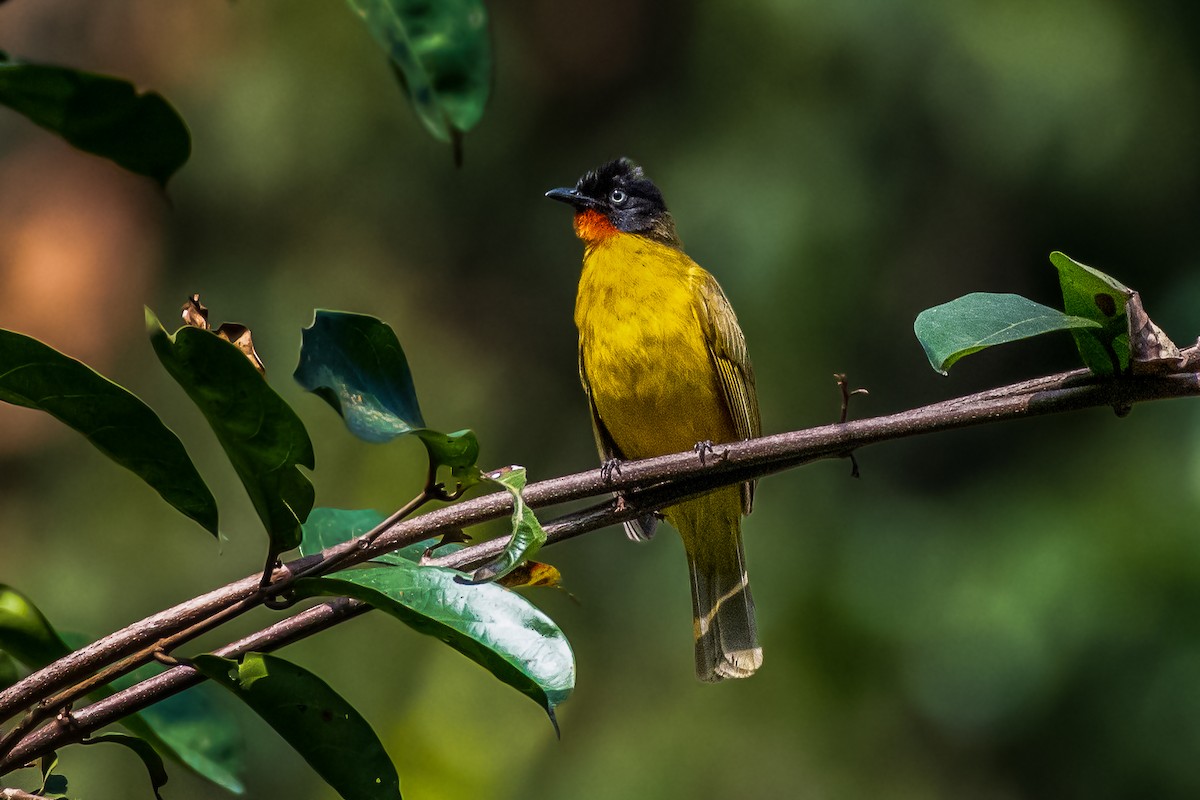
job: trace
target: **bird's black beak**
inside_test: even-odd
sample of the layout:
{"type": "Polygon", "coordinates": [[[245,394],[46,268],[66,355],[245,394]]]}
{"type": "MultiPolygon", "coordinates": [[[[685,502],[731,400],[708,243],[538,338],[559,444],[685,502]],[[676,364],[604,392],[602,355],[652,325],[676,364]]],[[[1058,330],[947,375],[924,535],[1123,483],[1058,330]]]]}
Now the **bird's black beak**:
{"type": "Polygon", "coordinates": [[[575,188],[557,188],[546,192],[545,197],[560,201],[570,205],[579,211],[595,208],[597,204],[594,200],[582,194],[575,188]]]}

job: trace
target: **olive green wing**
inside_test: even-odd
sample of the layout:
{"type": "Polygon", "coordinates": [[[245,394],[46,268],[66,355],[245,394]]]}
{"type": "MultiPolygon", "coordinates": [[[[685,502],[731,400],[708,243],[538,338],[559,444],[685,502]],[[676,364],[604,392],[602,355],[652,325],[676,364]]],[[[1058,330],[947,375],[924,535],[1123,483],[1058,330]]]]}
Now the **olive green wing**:
{"type": "MultiPolygon", "coordinates": [[[[698,266],[693,266],[690,275],[696,287],[699,300],[698,317],[704,333],[726,405],[738,437],[743,440],[761,436],[761,422],[754,375],[744,337],[732,307],[720,286],[712,275],[698,266]]],[[[743,485],[743,512],[747,514],[751,512],[755,485],[752,480],[743,485]]]]}
{"type": "MultiPolygon", "coordinates": [[[[625,461],[625,457],[615,442],[598,413],[584,365],[581,347],[578,365],[580,378],[587,400],[597,449],[604,463],[625,461]]],[[[658,518],[653,514],[648,514],[634,520],[626,521],[623,525],[628,538],[635,541],[646,541],[653,537],[658,523],[658,518]]]]}

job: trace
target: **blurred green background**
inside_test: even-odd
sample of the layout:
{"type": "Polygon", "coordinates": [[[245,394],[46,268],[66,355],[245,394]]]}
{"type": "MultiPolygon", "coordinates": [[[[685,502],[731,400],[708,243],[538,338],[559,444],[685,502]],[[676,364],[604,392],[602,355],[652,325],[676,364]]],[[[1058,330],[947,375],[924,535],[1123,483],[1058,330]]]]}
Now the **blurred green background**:
{"type": "MultiPolygon", "coordinates": [[[[577,376],[572,307],[581,253],[566,210],[541,195],[617,154],[635,157],[662,188],[690,254],[719,277],[739,314],[757,370],[764,428],[772,433],[834,421],[839,407],[832,372],[871,389],[851,413],[885,413],[1073,365],[1069,336],[1049,337],[974,356],[944,379],[930,370],[910,328],[918,311],[970,291],[1011,291],[1056,304],[1055,248],[1139,288],[1149,313],[1181,344],[1197,335],[1200,102],[1200,7],[1190,0],[675,2],[512,0],[490,3],[497,65],[493,100],[458,169],[407,108],[381,52],[342,2],[212,2],[13,0],[0,6],[0,47],[20,57],[122,75],[168,96],[192,127],[194,156],[162,197],[151,184],[71,149],[12,113],[0,113],[0,325],[39,336],[142,394],[182,436],[222,503],[225,541],[217,544],[74,436],[30,411],[0,408],[0,580],[24,589],[60,627],[98,635],[256,569],[266,543],[249,503],[199,415],[158,366],[143,335],[141,304],[170,319],[187,294],[199,291],[217,320],[250,324],[273,385],[301,412],[316,442],[318,504],[391,510],[417,491],[423,466],[419,444],[370,447],[347,436],[334,414],[291,382],[301,330],[317,306],[373,313],[391,322],[406,347],[430,425],[478,431],[485,465],[526,464],[533,480],[593,467],[597,461],[577,376]]],[[[285,651],[356,702],[387,742],[408,798],[887,798],[1198,797],[1200,786],[1200,515],[1197,407],[1180,401],[1138,407],[1127,420],[1102,410],[891,443],[859,452],[862,479],[851,480],[847,462],[828,462],[766,480],[745,530],[766,662],[753,680],[709,686],[694,680],[686,571],[678,538],[669,532],[638,548],[613,528],[546,551],[569,589],[531,595],[567,632],[578,654],[578,691],[560,710],[561,742],[535,706],[447,648],[374,614],[285,651]]],[[[332,793],[266,728],[247,718],[250,798],[332,798],[332,793]]],[[[133,757],[101,748],[69,749],[61,767],[88,798],[123,798],[147,791],[133,757]]],[[[215,797],[218,791],[174,767],[168,798],[215,797]]]]}

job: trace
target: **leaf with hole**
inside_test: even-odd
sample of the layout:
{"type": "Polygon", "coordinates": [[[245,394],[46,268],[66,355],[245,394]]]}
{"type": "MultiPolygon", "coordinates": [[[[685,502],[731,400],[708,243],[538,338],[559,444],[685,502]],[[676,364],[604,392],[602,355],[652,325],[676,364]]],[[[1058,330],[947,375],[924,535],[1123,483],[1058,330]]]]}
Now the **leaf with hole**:
{"type": "Polygon", "coordinates": [[[399,780],[394,766],[378,737],[364,718],[323,680],[297,665],[278,657],[254,652],[245,654],[240,663],[208,654],[198,656],[192,661],[199,671],[234,694],[278,733],[331,787],[347,800],[400,800],[399,780]]]}
{"type": "Polygon", "coordinates": [[[523,597],[494,583],[472,585],[465,582],[463,574],[449,569],[397,561],[394,565],[348,570],[331,577],[300,579],[293,589],[300,596],[344,596],[358,599],[390,614],[419,632],[435,637],[490,671],[494,676],[534,700],[548,713],[557,730],[553,709],[570,695],[575,683],[575,662],[568,640],[555,623],[523,597]]]}
{"type": "Polygon", "coordinates": [[[139,93],[130,82],[116,78],[57,66],[28,63],[12,59],[0,51],[0,103],[20,113],[39,126],[57,134],[78,149],[111,160],[129,171],[152,178],[162,185],[188,160],[191,148],[190,136],[184,121],[167,101],[155,92],[139,93]]]}
{"type": "Polygon", "coordinates": [[[82,363],[33,338],[7,330],[0,330],[0,401],[48,413],[82,435],[102,453],[143,480],[168,503],[216,536],[218,529],[217,503],[178,438],[142,400],[82,363]]]}
{"type": "Polygon", "coordinates": [[[170,335],[147,307],[146,322],[151,342],[161,363],[205,416],[244,486],[270,537],[269,561],[301,543],[301,525],[315,502],[313,486],[298,467],[314,468],[313,445],[301,421],[289,405],[274,392],[239,348],[208,331],[186,325],[170,335]]]}
{"type": "Polygon", "coordinates": [[[932,367],[944,375],[952,365],[962,358],[991,346],[1024,339],[1054,331],[1099,328],[1100,324],[1090,319],[1069,315],[1014,294],[972,293],[920,312],[914,323],[914,332],[921,343],[932,367]]]}
{"type": "Polygon", "coordinates": [[[1066,313],[1093,320],[1098,324],[1088,329],[1077,329],[1072,331],[1077,347],[1086,366],[1097,375],[1125,374],[1130,364],[1129,326],[1125,307],[1132,291],[1114,278],[1074,260],[1059,251],[1050,254],[1050,260],[1058,271],[1066,313]]]}

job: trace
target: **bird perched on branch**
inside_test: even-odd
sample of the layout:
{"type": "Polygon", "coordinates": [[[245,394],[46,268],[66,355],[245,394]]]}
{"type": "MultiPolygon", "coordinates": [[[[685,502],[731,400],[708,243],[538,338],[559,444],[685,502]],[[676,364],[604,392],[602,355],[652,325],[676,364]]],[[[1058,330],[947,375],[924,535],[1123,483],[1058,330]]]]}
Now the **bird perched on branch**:
{"type": "MultiPolygon", "coordinates": [[[[714,277],[685,254],[660,191],[631,160],[622,157],[585,174],[573,188],[552,189],[546,196],[566,203],[575,209],[574,230],[585,246],[574,316],[579,332],[579,372],[591,411],[597,446],[606,464],[696,449],[702,454],[710,445],[757,437],[761,429],[754,378],[743,334],[730,304],[714,277]]],[[[762,660],[741,538],[741,517],[752,509],[753,482],[718,489],[663,510],[666,518],[681,534],[690,570],[698,678],[705,681],[748,677],[761,666],[762,660]]],[[[656,518],[648,515],[625,525],[629,538],[643,541],[653,535],[656,518]]]]}

